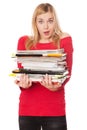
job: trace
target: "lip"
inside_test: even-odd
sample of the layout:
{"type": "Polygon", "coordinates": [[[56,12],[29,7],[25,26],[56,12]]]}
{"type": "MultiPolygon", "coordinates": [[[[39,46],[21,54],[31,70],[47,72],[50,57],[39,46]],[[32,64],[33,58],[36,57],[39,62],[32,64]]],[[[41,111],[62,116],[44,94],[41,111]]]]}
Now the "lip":
{"type": "Polygon", "coordinates": [[[49,35],[50,31],[45,31],[44,33],[45,35],[49,35]]]}

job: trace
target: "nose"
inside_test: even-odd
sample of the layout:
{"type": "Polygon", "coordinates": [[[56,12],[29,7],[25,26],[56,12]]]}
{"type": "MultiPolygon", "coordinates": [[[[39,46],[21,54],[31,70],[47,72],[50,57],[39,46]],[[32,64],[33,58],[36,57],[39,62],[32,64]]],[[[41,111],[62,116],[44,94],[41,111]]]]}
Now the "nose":
{"type": "Polygon", "coordinates": [[[44,24],[44,28],[47,29],[48,27],[48,22],[45,22],[44,24]]]}

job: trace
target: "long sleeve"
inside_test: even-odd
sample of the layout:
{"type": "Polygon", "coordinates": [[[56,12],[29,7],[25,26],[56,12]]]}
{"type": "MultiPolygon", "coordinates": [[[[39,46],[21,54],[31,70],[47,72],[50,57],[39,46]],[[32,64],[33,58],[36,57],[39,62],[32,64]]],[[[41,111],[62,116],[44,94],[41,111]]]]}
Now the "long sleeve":
{"type": "MultiPolygon", "coordinates": [[[[28,37],[29,36],[23,36],[18,39],[17,50],[26,50],[25,46],[25,42],[28,37]]],[[[18,68],[23,68],[21,64],[21,63],[18,62],[18,64],[17,62],[18,68]]]]}
{"type": "MultiPolygon", "coordinates": [[[[71,77],[72,72],[73,58],[73,49],[72,38],[70,36],[61,40],[61,48],[64,48],[65,52],[66,54],[67,52],[67,58],[66,59],[67,65],[69,72],[69,76],[71,77]]],[[[64,87],[66,83],[71,79],[69,78],[67,78],[63,84],[63,88],[64,87]]]]}

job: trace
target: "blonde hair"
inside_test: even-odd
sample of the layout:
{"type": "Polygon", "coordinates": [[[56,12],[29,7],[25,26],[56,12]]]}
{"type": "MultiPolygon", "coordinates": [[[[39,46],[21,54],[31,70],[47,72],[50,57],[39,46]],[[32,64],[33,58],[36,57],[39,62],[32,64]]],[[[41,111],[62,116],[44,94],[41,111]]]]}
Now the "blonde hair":
{"type": "Polygon", "coordinates": [[[43,4],[39,4],[36,8],[33,14],[32,21],[33,36],[29,37],[29,38],[26,42],[26,49],[31,49],[29,48],[33,46],[31,45],[35,45],[40,39],[40,35],[37,28],[36,23],[37,16],[45,13],[50,12],[52,13],[55,19],[56,23],[55,31],[52,37],[52,41],[53,40],[56,45],[57,43],[57,46],[59,46],[58,42],[59,43],[62,32],[62,31],[59,24],[58,20],[56,16],[56,13],[54,8],[51,4],[47,3],[41,3],[43,4]]]}

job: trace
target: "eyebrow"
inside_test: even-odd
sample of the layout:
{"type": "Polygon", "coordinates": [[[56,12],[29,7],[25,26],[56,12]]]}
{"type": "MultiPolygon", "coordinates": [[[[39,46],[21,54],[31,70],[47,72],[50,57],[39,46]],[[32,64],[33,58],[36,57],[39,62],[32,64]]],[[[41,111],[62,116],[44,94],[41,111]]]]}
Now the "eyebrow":
{"type": "MultiPolygon", "coordinates": [[[[53,16],[52,18],[48,18],[48,20],[54,20],[53,16]]],[[[37,20],[45,20],[42,18],[37,18],[37,20]]]]}

